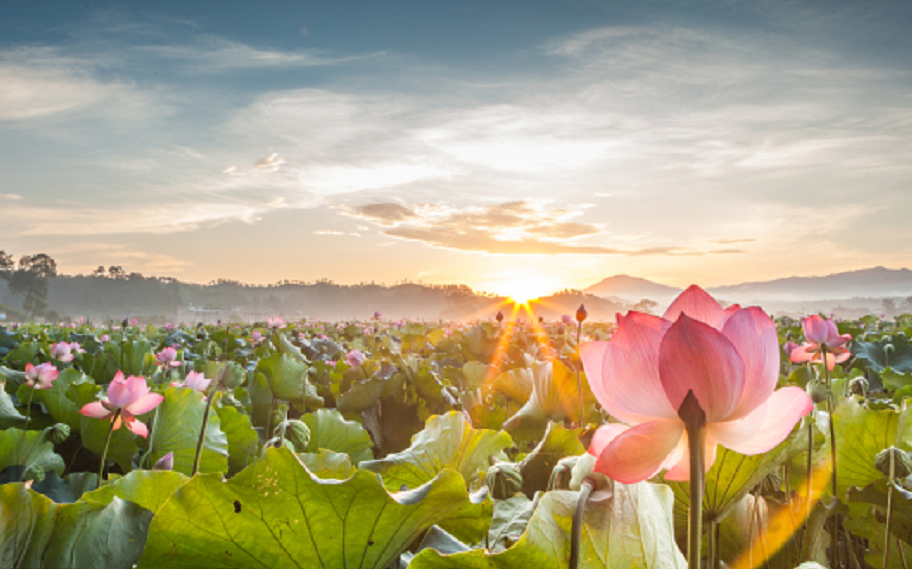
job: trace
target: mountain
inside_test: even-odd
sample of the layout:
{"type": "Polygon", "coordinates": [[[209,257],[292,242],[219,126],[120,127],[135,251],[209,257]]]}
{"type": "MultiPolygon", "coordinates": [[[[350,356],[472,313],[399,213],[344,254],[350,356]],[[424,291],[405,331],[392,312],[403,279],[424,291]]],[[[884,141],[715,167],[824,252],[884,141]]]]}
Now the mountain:
{"type": "Polygon", "coordinates": [[[682,289],[660,284],[641,278],[624,275],[616,275],[605,279],[587,288],[584,292],[602,297],[612,297],[632,301],[647,299],[659,301],[669,300],[681,293],[682,289]]]}
{"type": "Polygon", "coordinates": [[[860,297],[900,297],[905,298],[912,295],[912,269],[889,269],[880,266],[861,270],[837,273],[824,276],[800,277],[791,277],[761,282],[753,282],[707,289],[715,296],[739,302],[770,300],[783,301],[805,301],[831,299],[846,299],[860,297]]]}

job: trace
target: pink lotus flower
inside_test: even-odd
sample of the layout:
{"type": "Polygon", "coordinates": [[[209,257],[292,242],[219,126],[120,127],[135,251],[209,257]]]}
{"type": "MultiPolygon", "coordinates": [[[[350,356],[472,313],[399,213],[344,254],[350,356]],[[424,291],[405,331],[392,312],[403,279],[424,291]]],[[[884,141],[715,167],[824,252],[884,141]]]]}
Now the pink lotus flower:
{"type": "Polygon", "coordinates": [[[282,329],[286,327],[286,322],[283,318],[279,317],[269,317],[266,321],[268,327],[275,329],[282,329]]]}
{"type": "Polygon", "coordinates": [[[357,350],[352,350],[345,355],[345,360],[348,365],[352,367],[358,367],[364,364],[367,358],[361,351],[357,350]]]}
{"type": "Polygon", "coordinates": [[[103,334],[100,339],[102,342],[106,342],[110,341],[110,338],[108,334],[103,334]]]}
{"type": "Polygon", "coordinates": [[[50,345],[50,353],[51,357],[65,363],[72,361],[75,357],[71,352],[72,348],[71,345],[65,342],[61,342],[50,345]]]}
{"type": "Polygon", "coordinates": [[[155,354],[156,361],[156,365],[164,365],[170,367],[178,367],[182,365],[183,362],[177,361],[177,350],[173,347],[167,347],[160,352],[155,354]]]}
{"type": "Polygon", "coordinates": [[[265,339],[261,332],[257,330],[251,334],[251,338],[250,339],[251,343],[256,344],[264,340],[265,339]]]}
{"type": "Polygon", "coordinates": [[[566,325],[571,324],[573,321],[573,317],[569,316],[571,315],[564,314],[561,318],[561,322],[566,325]]]}
{"type": "Polygon", "coordinates": [[[35,367],[31,363],[27,363],[25,369],[26,381],[27,385],[36,389],[51,389],[53,381],[57,379],[59,373],[56,367],[49,363],[43,363],[35,367]]]}
{"type": "Polygon", "coordinates": [[[791,386],[775,391],[779,370],[779,342],[775,325],[766,313],[755,307],[743,309],[736,305],[725,310],[701,288],[692,285],[673,302],[662,318],[636,312],[618,318],[618,329],[610,342],[592,342],[581,345],[581,354],[588,381],[598,401],[612,416],[626,424],[614,423],[599,428],[588,451],[598,458],[596,470],[626,484],[643,481],[667,469],[667,480],[688,480],[690,475],[686,430],[677,410],[691,390],[706,415],[704,458],[707,471],[713,464],[718,443],[741,454],[758,454],[770,450],[784,440],[797,422],[814,407],[805,390],[791,386]]]}
{"type": "Polygon", "coordinates": [[[206,378],[203,373],[199,373],[192,371],[186,375],[184,384],[185,386],[200,392],[205,392],[211,382],[211,378],[206,378]]]}
{"type": "Polygon", "coordinates": [[[135,418],[136,415],[141,415],[154,409],[163,401],[164,397],[156,393],[151,393],[144,377],[130,376],[125,380],[122,372],[118,371],[108,388],[108,397],[98,401],[86,404],[79,412],[88,417],[103,419],[111,418],[120,410],[119,414],[113,426],[113,430],[118,430],[123,424],[132,432],[144,438],[148,438],[148,429],[145,424],[135,418]]]}
{"type": "Polygon", "coordinates": [[[844,346],[851,338],[850,334],[839,334],[834,320],[826,320],[816,314],[802,320],[802,326],[808,342],[804,343],[793,350],[790,355],[790,361],[797,363],[808,361],[822,363],[825,354],[827,369],[832,371],[837,363],[842,363],[851,357],[851,353],[844,346]]]}
{"type": "Polygon", "coordinates": [[[373,318],[374,320],[378,320],[381,318],[382,314],[380,311],[375,311],[373,318]]]}

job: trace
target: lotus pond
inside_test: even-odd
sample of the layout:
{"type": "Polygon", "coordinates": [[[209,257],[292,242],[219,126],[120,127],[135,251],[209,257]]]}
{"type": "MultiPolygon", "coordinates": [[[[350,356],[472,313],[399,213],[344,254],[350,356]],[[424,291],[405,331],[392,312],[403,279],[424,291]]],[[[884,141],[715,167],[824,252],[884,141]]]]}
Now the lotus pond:
{"type": "MultiPolygon", "coordinates": [[[[24,324],[0,328],[0,567],[128,567],[522,568],[577,567],[687,567],[690,482],[676,479],[667,463],[646,481],[626,484],[605,476],[595,453],[587,453],[600,426],[618,423],[588,379],[578,345],[613,338],[617,325],[599,322],[506,320],[465,323],[393,322],[377,318],[368,322],[309,322],[180,326],[24,324]]],[[[793,364],[787,353],[807,339],[801,320],[776,320],[777,388],[801,388],[814,405],[771,450],[743,455],[720,444],[702,483],[702,565],[752,567],[909,567],[912,562],[912,344],[912,316],[887,321],[872,317],[835,323],[849,353],[827,370],[826,359],[793,364]]]]}

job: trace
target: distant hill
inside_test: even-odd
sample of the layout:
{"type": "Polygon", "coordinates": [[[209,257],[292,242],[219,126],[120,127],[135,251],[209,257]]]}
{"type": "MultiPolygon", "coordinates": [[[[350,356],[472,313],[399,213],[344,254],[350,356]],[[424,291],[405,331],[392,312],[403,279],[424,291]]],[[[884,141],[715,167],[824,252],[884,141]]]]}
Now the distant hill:
{"type": "Polygon", "coordinates": [[[616,275],[605,279],[585,289],[585,292],[605,298],[610,297],[631,301],[646,299],[661,301],[675,297],[680,293],[682,289],[660,284],[646,279],[624,275],[616,275]]]}
{"type": "Polygon", "coordinates": [[[802,277],[791,277],[761,282],[753,282],[712,288],[708,290],[715,296],[741,302],[770,300],[785,301],[805,301],[831,299],[846,299],[860,297],[907,297],[912,295],[912,269],[889,269],[882,266],[859,270],[832,274],[824,276],[802,277]]]}

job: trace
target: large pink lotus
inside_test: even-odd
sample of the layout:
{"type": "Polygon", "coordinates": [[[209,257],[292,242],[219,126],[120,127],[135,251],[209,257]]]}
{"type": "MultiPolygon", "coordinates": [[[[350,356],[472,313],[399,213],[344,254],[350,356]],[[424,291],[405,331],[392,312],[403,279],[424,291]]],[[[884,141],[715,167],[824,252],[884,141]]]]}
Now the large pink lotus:
{"type": "Polygon", "coordinates": [[[89,403],[82,407],[80,413],[89,417],[101,419],[109,419],[119,412],[112,429],[117,431],[123,424],[132,432],[144,438],[148,438],[148,429],[145,424],[135,418],[136,415],[141,415],[154,409],[163,401],[164,397],[156,393],[151,393],[144,377],[129,376],[125,380],[122,372],[118,371],[108,388],[108,397],[96,402],[89,403]]]}
{"type": "Polygon", "coordinates": [[[667,469],[666,480],[689,480],[690,473],[686,431],[677,409],[691,390],[706,415],[704,458],[707,471],[714,464],[717,443],[742,454],[758,454],[776,447],[814,406],[805,391],[796,387],[776,388],[779,370],[779,348],[776,327],[767,314],[755,307],[743,309],[736,305],[725,310],[701,288],[692,285],[673,302],[662,318],[635,312],[618,317],[618,330],[609,342],[592,342],[581,345],[581,355],[590,386],[600,404],[621,423],[606,424],[597,431],[588,452],[599,458],[595,469],[622,483],[639,483],[667,469]]]}
{"type": "Polygon", "coordinates": [[[797,363],[808,361],[822,363],[825,357],[828,370],[832,371],[837,363],[842,363],[850,358],[851,354],[845,345],[851,338],[850,334],[839,334],[834,320],[827,320],[817,315],[813,315],[807,318],[802,319],[802,326],[806,337],[808,341],[793,349],[790,354],[790,361],[797,363]]]}

